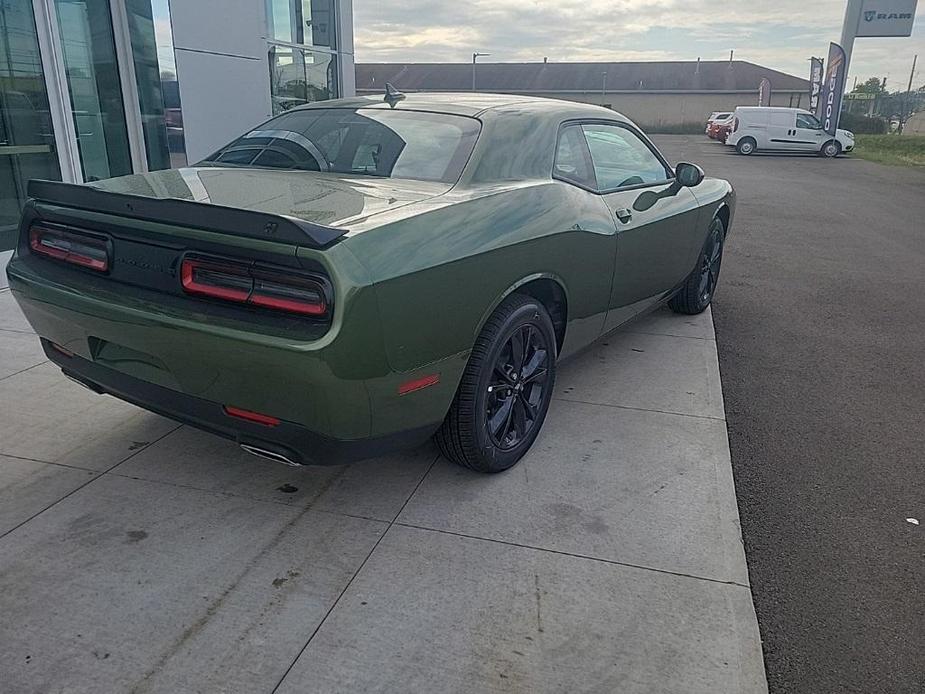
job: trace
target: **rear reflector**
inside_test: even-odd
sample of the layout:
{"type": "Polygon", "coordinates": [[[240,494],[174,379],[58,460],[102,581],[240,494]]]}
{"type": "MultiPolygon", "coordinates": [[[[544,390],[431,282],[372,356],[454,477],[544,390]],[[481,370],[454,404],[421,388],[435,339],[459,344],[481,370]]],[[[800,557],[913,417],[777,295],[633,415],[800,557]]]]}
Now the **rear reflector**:
{"type": "Polygon", "coordinates": [[[226,405],[222,407],[226,415],[267,426],[275,427],[280,424],[280,419],[271,416],[226,405]]]}
{"type": "Polygon", "coordinates": [[[109,241],[105,238],[34,223],[29,230],[29,245],[33,253],[64,262],[105,273],[109,267],[109,241]]]}
{"type": "Polygon", "coordinates": [[[52,342],[48,342],[51,348],[63,355],[70,358],[75,356],[74,352],[71,351],[56,343],[52,342]]]}
{"type": "Polygon", "coordinates": [[[314,316],[324,315],[327,311],[327,302],[324,288],[318,280],[300,275],[291,274],[285,269],[272,270],[252,267],[246,264],[209,259],[188,257],[183,260],[181,266],[181,281],[184,291],[190,294],[209,297],[282,311],[314,316]]]}
{"type": "Polygon", "coordinates": [[[398,391],[398,395],[403,395],[420,390],[438,383],[440,379],[439,374],[433,374],[407,382],[399,386],[398,391]]]}

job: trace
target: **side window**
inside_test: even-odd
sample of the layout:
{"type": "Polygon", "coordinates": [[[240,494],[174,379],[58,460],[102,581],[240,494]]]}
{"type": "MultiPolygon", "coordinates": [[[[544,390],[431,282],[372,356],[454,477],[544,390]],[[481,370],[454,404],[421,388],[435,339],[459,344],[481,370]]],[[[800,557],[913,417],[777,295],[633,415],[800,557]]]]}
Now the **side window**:
{"type": "Polygon", "coordinates": [[[665,166],[644,141],[627,128],[604,124],[584,124],[582,128],[590,153],[598,189],[605,191],[627,186],[660,182],[671,178],[665,166]]]}
{"type": "Polygon", "coordinates": [[[807,114],[798,114],[796,122],[798,128],[813,129],[817,130],[822,128],[822,126],[818,119],[811,115],[807,114]]]}
{"type": "Polygon", "coordinates": [[[572,125],[564,128],[560,134],[554,165],[554,177],[572,182],[588,188],[595,188],[595,182],[582,133],[581,125],[572,125]]]}

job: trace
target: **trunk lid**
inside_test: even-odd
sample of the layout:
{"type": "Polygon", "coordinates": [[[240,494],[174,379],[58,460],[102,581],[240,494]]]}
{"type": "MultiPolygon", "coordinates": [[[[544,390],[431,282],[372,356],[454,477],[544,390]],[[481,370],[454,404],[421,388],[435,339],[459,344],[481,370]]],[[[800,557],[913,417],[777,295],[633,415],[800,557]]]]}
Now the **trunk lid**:
{"type": "Polygon", "coordinates": [[[248,210],[298,219],[306,222],[348,230],[352,224],[362,222],[374,215],[444,194],[451,187],[445,183],[364,176],[350,176],[327,173],[219,166],[198,166],[113,178],[89,184],[98,189],[109,192],[158,199],[174,199],[248,210]]]}

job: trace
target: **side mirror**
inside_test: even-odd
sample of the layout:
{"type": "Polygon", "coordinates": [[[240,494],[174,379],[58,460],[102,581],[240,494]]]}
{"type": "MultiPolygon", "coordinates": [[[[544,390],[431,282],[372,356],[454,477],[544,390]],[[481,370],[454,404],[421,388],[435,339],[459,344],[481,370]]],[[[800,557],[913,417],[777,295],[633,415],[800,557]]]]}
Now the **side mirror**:
{"type": "Polygon", "coordinates": [[[704,172],[698,165],[687,163],[680,163],[676,166],[675,173],[678,183],[684,187],[694,187],[700,184],[703,180],[705,176],[704,172]]]}

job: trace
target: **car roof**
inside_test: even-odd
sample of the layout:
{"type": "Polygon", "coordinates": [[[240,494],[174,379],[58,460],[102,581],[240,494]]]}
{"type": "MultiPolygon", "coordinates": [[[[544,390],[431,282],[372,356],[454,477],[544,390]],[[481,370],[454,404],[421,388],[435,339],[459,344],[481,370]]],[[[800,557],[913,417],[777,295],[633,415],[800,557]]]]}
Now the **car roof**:
{"type": "MultiPolygon", "coordinates": [[[[405,98],[395,104],[394,110],[424,111],[476,117],[490,112],[501,113],[508,111],[528,112],[532,114],[544,113],[570,118],[604,118],[628,122],[625,116],[608,108],[563,100],[521,95],[474,92],[411,92],[404,94],[405,98]]],[[[360,108],[391,109],[381,95],[369,95],[315,102],[301,106],[296,109],[341,108],[360,108]]]]}

